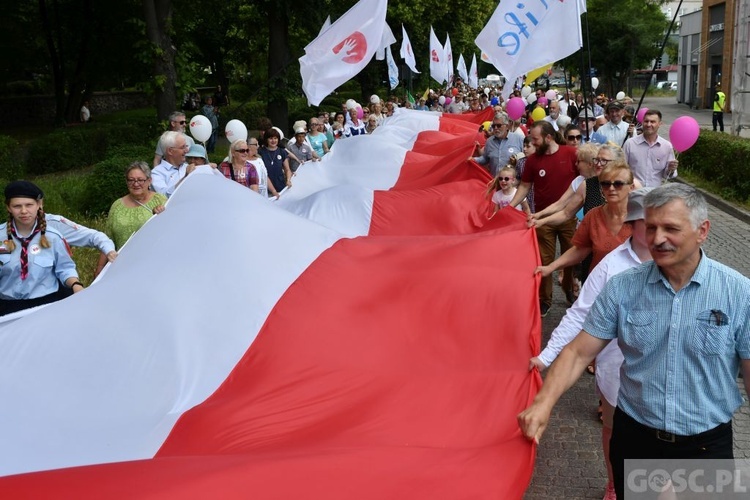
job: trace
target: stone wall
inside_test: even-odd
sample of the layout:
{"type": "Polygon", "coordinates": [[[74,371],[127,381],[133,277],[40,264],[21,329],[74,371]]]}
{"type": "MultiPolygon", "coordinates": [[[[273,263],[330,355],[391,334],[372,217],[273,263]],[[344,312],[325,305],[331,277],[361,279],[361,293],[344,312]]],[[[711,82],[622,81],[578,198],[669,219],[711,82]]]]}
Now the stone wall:
{"type": "MultiPolygon", "coordinates": [[[[2,126],[49,125],[54,124],[55,110],[55,96],[39,96],[28,96],[4,97],[0,98],[0,109],[12,110],[6,117],[7,122],[2,126]]],[[[90,104],[89,108],[94,119],[98,116],[109,114],[118,111],[148,107],[153,106],[153,99],[143,92],[96,92],[89,97],[90,104]]]]}

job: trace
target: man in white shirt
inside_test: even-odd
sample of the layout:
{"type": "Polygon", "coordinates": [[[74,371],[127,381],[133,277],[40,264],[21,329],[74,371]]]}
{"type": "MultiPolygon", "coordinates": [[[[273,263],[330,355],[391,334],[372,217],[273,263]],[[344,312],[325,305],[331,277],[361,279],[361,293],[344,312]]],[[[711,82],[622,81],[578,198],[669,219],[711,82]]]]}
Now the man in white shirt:
{"type": "Polygon", "coordinates": [[[167,131],[162,134],[159,141],[160,147],[164,153],[162,160],[152,171],[152,186],[155,191],[164,194],[168,197],[171,196],[180,180],[185,176],[187,164],[185,162],[186,154],[190,147],[187,143],[185,136],[181,133],[176,131],[167,131]]]}
{"type": "Polygon", "coordinates": [[[548,105],[549,115],[544,118],[544,121],[551,123],[555,131],[559,131],[559,127],[557,122],[560,115],[560,103],[556,100],[551,100],[548,105]]]}
{"type": "Polygon", "coordinates": [[[624,107],[622,103],[618,101],[612,101],[607,106],[607,114],[608,122],[600,127],[597,131],[606,137],[607,140],[612,142],[621,147],[629,133],[629,124],[623,120],[624,111],[624,107]]]}
{"type": "Polygon", "coordinates": [[[662,116],[660,111],[651,108],[645,113],[642,126],[643,134],[628,139],[623,147],[627,162],[633,172],[635,178],[639,180],[643,186],[657,187],[666,179],[676,177],[678,163],[675,157],[674,150],[670,142],[658,135],[662,116]]]}

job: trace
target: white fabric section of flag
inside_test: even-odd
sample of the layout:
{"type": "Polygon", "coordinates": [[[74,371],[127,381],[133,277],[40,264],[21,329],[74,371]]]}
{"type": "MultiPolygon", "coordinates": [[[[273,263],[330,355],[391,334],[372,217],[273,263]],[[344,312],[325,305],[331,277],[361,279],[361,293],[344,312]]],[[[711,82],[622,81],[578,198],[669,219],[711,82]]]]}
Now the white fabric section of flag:
{"type": "Polygon", "coordinates": [[[165,212],[154,218],[132,237],[104,278],[81,293],[0,326],[0,440],[2,444],[0,475],[153,457],[181,415],[213,394],[249,348],[275,304],[312,261],[339,239],[341,234],[290,214],[242,186],[216,175],[189,175],[172,197],[165,212]],[[177,301],[174,290],[195,290],[195,293],[180,293],[177,301]]]}
{"type": "Polygon", "coordinates": [[[467,70],[464,58],[462,54],[460,54],[457,65],[457,70],[458,74],[464,82],[468,82],[469,79],[467,70]]]}
{"type": "Polygon", "coordinates": [[[399,81],[399,71],[392,54],[391,48],[389,45],[386,49],[386,59],[388,68],[389,82],[391,90],[395,89],[398,85],[399,81]]]}
{"type": "MultiPolygon", "coordinates": [[[[397,182],[404,159],[413,146],[418,134],[423,131],[439,129],[440,113],[402,109],[397,115],[386,118],[382,126],[378,127],[373,134],[358,136],[336,142],[329,153],[319,162],[311,162],[301,165],[295,174],[292,188],[285,191],[276,204],[292,212],[301,215],[308,213],[304,207],[297,207],[302,201],[318,192],[343,185],[350,185],[375,190],[386,190],[392,188],[397,182]]],[[[355,226],[345,225],[337,229],[343,234],[350,236],[367,234],[350,229],[355,226]]]]}
{"type": "Polygon", "coordinates": [[[513,0],[501,0],[494,13],[475,41],[491,63],[507,78],[513,79],[534,69],[559,60],[573,53],[582,47],[580,12],[580,0],[568,0],[520,3],[513,0]]]}
{"type": "Polygon", "coordinates": [[[300,68],[303,82],[302,87],[311,105],[319,105],[322,100],[339,86],[355,76],[369,63],[375,53],[382,45],[385,30],[390,31],[385,21],[388,0],[361,0],[304,48],[306,54],[300,58],[300,68]]]}
{"type": "Polygon", "coordinates": [[[385,49],[397,41],[390,27],[386,23],[383,33],[379,48],[376,52],[376,60],[385,60],[385,49]]]}
{"type": "Polygon", "coordinates": [[[444,48],[437,38],[432,27],[430,29],[430,76],[439,83],[441,84],[447,79],[447,75],[445,73],[446,68],[444,60],[444,48]]]}
{"type": "Polygon", "coordinates": [[[446,79],[449,84],[453,83],[454,71],[452,49],[449,34],[447,34],[444,49],[445,62],[446,66],[445,73],[446,79]]]}
{"type": "Polygon", "coordinates": [[[416,68],[416,61],[414,53],[408,35],[402,23],[402,43],[400,51],[400,56],[406,63],[412,72],[416,73],[420,73],[416,68]]]}
{"type": "Polygon", "coordinates": [[[331,18],[329,14],[324,22],[319,33],[320,36],[322,34],[330,27],[331,23],[331,18]]]}
{"type": "Polygon", "coordinates": [[[587,11],[587,9],[586,0],[579,0],[579,7],[578,7],[581,14],[586,13],[587,11]]]}
{"type": "Polygon", "coordinates": [[[476,56],[474,53],[472,56],[472,61],[469,73],[468,83],[469,87],[474,88],[478,88],[478,76],[476,56]]]}

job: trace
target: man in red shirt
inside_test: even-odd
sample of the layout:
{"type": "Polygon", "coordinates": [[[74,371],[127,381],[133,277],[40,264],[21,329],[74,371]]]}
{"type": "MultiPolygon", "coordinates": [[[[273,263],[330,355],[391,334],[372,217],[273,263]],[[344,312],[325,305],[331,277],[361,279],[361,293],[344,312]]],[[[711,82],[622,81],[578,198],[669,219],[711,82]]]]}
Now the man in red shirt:
{"type": "MultiPolygon", "coordinates": [[[[558,136],[551,124],[545,121],[538,121],[531,127],[529,134],[537,152],[527,158],[523,174],[515,195],[509,206],[515,206],[523,201],[533,184],[536,211],[541,211],[558,200],[566,191],[578,174],[576,165],[577,161],[576,148],[558,144],[558,136]]],[[[571,241],[576,228],[576,219],[574,217],[557,226],[546,225],[536,229],[542,265],[547,265],[555,259],[557,241],[559,241],[562,255],[571,245],[571,241]]],[[[552,275],[542,279],[539,293],[541,316],[546,316],[552,303],[552,275]]],[[[573,283],[572,268],[564,270],[563,289],[569,302],[573,301],[572,287],[573,283]]]]}

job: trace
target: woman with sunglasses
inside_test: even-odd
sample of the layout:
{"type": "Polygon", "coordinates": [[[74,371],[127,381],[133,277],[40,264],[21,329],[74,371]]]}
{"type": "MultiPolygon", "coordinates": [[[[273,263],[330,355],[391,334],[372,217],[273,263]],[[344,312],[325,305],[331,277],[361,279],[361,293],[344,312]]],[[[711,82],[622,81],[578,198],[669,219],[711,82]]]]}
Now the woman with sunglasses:
{"type": "Polygon", "coordinates": [[[589,269],[593,269],[609,252],[621,244],[631,236],[632,229],[631,224],[626,222],[628,198],[630,192],[635,188],[633,173],[624,161],[612,161],[604,168],[599,176],[599,182],[606,203],[589,211],[578,228],[572,240],[572,245],[564,254],[547,266],[540,266],[534,271],[546,277],[554,271],[579,263],[590,254],[593,256],[589,269]]]}
{"type": "Polygon", "coordinates": [[[240,139],[232,142],[229,148],[228,161],[224,161],[219,165],[219,169],[225,177],[234,181],[259,193],[259,180],[258,173],[255,167],[249,160],[249,153],[252,152],[245,140],[240,139]]]}
{"type": "Polygon", "coordinates": [[[7,185],[5,189],[6,208],[8,215],[7,222],[0,227],[5,237],[0,246],[0,316],[59,300],[67,296],[70,292],[77,293],[85,288],[79,281],[75,264],[69,254],[62,236],[54,230],[47,228],[45,216],[42,206],[43,193],[39,187],[29,181],[15,181],[7,185]]]}

